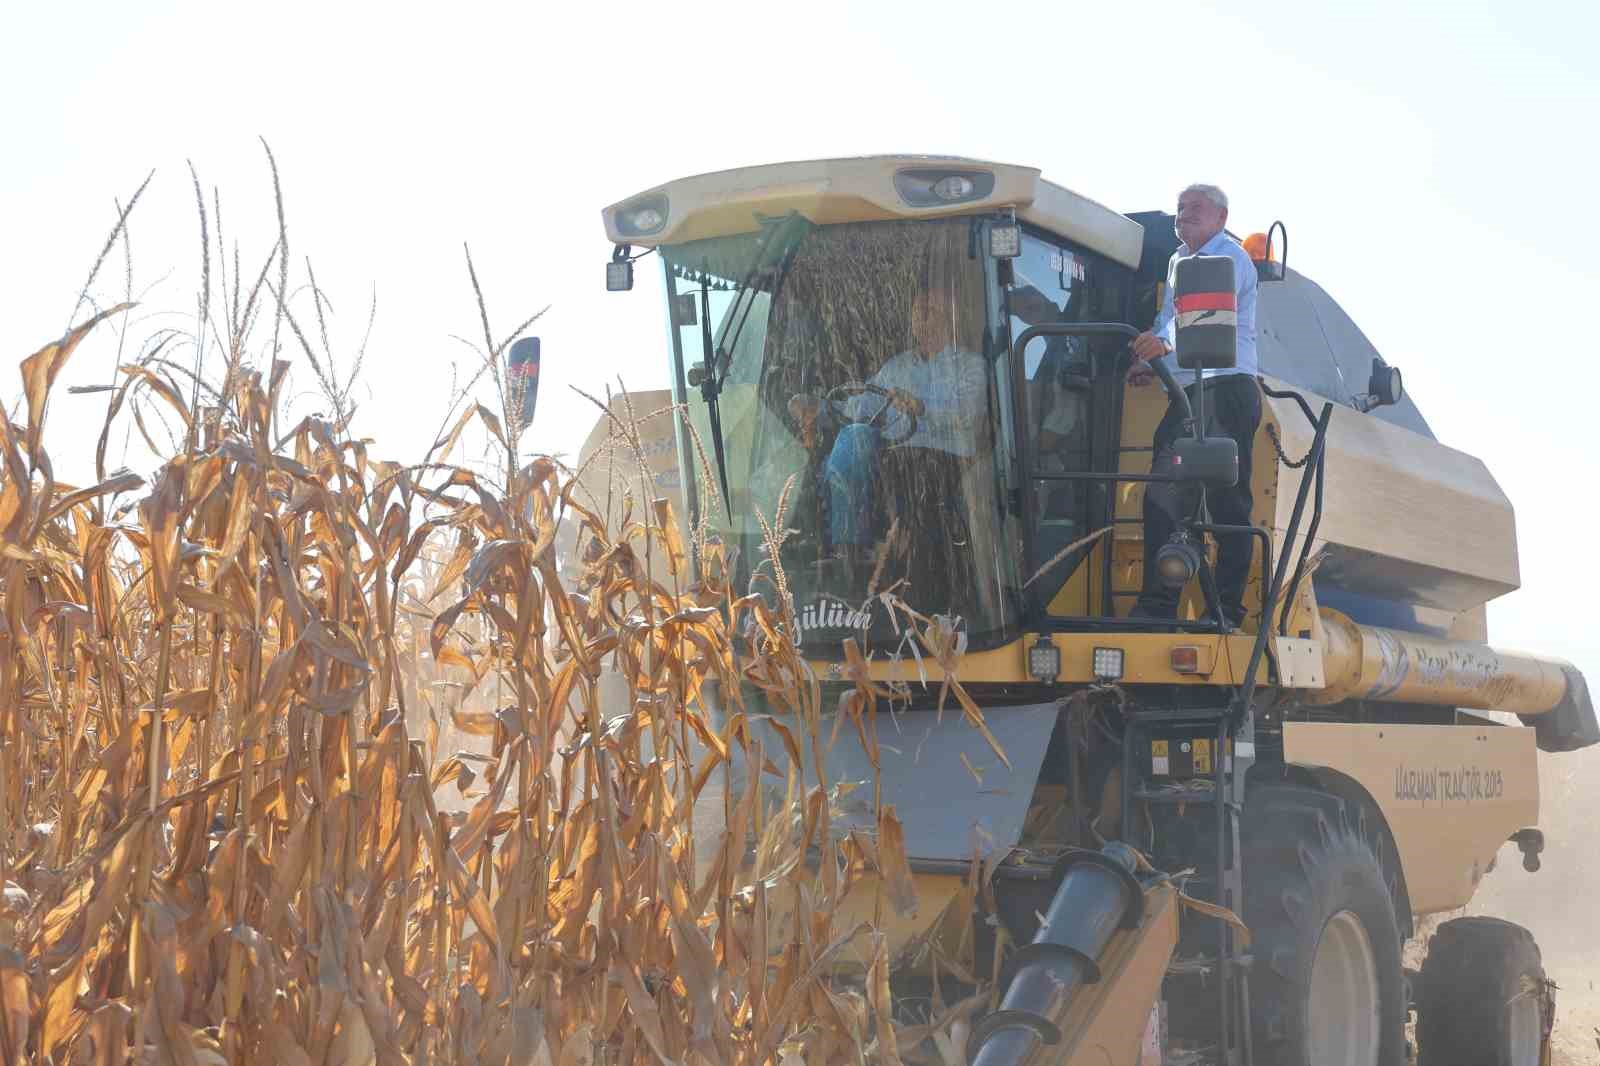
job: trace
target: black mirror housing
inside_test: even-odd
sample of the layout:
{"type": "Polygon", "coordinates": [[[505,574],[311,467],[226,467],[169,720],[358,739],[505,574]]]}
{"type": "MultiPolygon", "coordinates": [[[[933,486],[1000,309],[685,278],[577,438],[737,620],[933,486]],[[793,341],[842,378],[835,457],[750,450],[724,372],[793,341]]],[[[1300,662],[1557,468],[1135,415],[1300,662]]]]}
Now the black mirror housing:
{"type": "Polygon", "coordinates": [[[1385,363],[1381,358],[1374,358],[1369,383],[1368,392],[1374,402],[1373,406],[1387,406],[1397,404],[1404,395],[1403,380],[1400,370],[1385,363]]]}
{"type": "Polygon", "coordinates": [[[1217,437],[1201,438],[1183,437],[1174,442],[1173,473],[1182,482],[1200,483],[1211,488],[1228,488],[1237,484],[1239,477],[1239,457],[1237,444],[1231,437],[1217,437]]]}
{"type": "Polygon", "coordinates": [[[1232,369],[1237,363],[1237,318],[1235,264],[1228,256],[1195,256],[1178,260],[1174,273],[1175,346],[1177,363],[1182,369],[1232,369]]]}

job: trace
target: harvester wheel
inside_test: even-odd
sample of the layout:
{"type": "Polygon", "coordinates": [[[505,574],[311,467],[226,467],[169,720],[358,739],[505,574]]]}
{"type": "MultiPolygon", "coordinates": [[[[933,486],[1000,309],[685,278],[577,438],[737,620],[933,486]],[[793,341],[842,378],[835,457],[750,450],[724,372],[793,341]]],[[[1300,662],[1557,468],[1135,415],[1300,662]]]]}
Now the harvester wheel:
{"type": "Polygon", "coordinates": [[[1493,918],[1469,917],[1446,922],[1433,934],[1422,970],[1417,1009],[1417,1034],[1421,1066],[1540,1066],[1554,1006],[1537,944],[1525,928],[1493,918]]]}
{"type": "Polygon", "coordinates": [[[1372,842],[1362,834],[1343,800],[1318,790],[1290,785],[1265,785],[1250,790],[1242,819],[1246,921],[1252,933],[1251,1011],[1255,1062],[1275,1066],[1402,1066],[1406,1059],[1405,1032],[1406,998],[1401,966],[1401,937],[1384,870],[1372,842]]]}

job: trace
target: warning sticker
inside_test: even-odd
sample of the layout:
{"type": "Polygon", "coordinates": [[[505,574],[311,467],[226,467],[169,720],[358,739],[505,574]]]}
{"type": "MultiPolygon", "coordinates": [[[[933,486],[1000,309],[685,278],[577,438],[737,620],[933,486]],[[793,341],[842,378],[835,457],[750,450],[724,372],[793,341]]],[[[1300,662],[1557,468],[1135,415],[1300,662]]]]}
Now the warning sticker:
{"type": "Polygon", "coordinates": [[[1170,774],[1169,742],[1164,740],[1154,740],[1151,745],[1152,761],[1152,775],[1165,775],[1170,774]]]}
{"type": "Polygon", "coordinates": [[[1199,739],[1194,742],[1193,755],[1193,771],[1195,775],[1209,774],[1212,770],[1211,749],[1211,741],[1206,739],[1199,739]]]}

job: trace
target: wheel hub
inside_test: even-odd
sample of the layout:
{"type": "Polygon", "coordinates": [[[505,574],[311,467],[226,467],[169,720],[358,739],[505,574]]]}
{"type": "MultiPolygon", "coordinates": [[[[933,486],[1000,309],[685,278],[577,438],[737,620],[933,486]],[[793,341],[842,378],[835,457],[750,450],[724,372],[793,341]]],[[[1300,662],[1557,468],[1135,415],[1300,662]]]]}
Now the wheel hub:
{"type": "Polygon", "coordinates": [[[1324,926],[1314,956],[1309,993],[1308,1060],[1310,1066],[1376,1066],[1379,1051],[1380,999],[1375,953],[1364,925],[1355,913],[1346,909],[1333,915],[1324,926]]]}
{"type": "Polygon", "coordinates": [[[1537,995],[1525,992],[1513,1000],[1509,1007],[1508,1029],[1509,1061],[1513,1066],[1539,1066],[1542,1056],[1542,1040],[1543,1022],[1540,999],[1537,995]]]}

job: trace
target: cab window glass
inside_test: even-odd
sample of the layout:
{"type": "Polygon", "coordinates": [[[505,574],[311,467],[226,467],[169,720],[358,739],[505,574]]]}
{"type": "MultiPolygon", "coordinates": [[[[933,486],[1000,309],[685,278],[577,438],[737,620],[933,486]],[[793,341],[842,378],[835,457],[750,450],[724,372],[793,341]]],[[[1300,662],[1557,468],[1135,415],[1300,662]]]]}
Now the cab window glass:
{"type": "MultiPolygon", "coordinates": [[[[1050,477],[1096,469],[1095,443],[1105,432],[1096,422],[1106,414],[1094,400],[1096,377],[1107,373],[1123,342],[1115,337],[1036,337],[1023,351],[1023,427],[1031,455],[1030,487],[1034,494],[1034,559],[1040,563],[1054,558],[1063,548],[1090,532],[1092,520],[1101,512],[1105,494],[1103,483],[1050,477]]],[[[1032,325],[1121,320],[1120,289],[1114,267],[1099,258],[1041,234],[1025,231],[1021,256],[1013,261],[1014,280],[1007,294],[1007,309],[1013,338],[1032,325]]],[[[1050,607],[1091,548],[1086,547],[1061,560],[1033,585],[1035,601],[1050,607]]],[[[1054,602],[1053,614],[1090,614],[1086,583],[1076,603],[1054,602]]]]}

